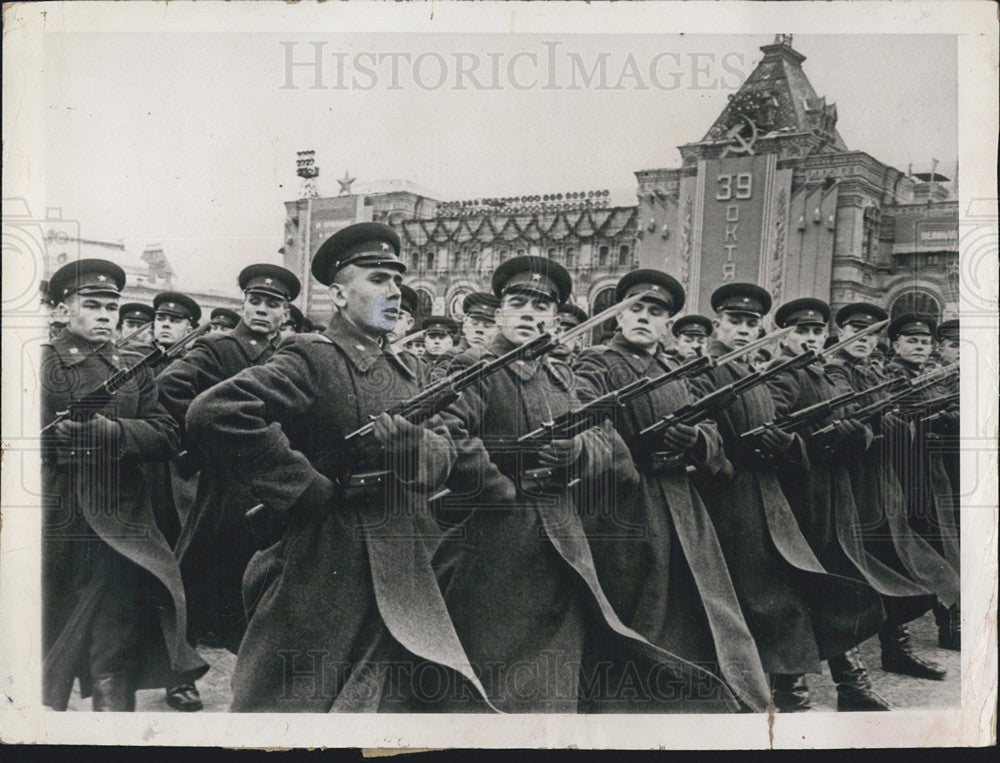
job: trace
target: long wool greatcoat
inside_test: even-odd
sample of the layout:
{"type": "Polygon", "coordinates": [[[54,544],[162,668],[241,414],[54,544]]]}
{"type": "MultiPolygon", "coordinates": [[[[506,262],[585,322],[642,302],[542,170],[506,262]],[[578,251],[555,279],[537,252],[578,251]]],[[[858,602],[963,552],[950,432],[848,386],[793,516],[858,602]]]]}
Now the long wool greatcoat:
{"type": "MultiPolygon", "coordinates": [[[[952,434],[956,423],[954,418],[927,424],[916,422],[909,426],[897,427],[886,435],[888,453],[905,496],[907,516],[910,526],[934,547],[955,571],[960,571],[959,550],[959,528],[957,506],[954,501],[954,489],[946,471],[943,448],[940,440],[935,440],[939,433],[952,434]]],[[[886,374],[912,379],[926,373],[927,369],[902,360],[897,356],[886,365],[886,374]]],[[[934,398],[955,390],[953,384],[942,383],[924,389],[910,397],[907,402],[913,403],[934,398]]]]}
{"type": "MultiPolygon", "coordinates": [[[[779,480],[804,533],[825,568],[864,581],[880,594],[896,597],[922,595],[926,590],[892,570],[866,551],[861,541],[863,525],[858,516],[846,462],[846,454],[852,449],[868,447],[866,442],[860,439],[834,443],[830,449],[828,440],[806,436],[809,470],[779,469],[779,480]]],[[[810,406],[834,396],[834,386],[821,366],[812,365],[775,376],[767,383],[779,416],[810,406]]],[[[877,596],[866,610],[866,621],[877,626],[885,613],[877,596]]],[[[791,356],[787,350],[773,362],[777,363],[791,356]]]]}
{"type": "Polygon", "coordinates": [[[246,627],[241,595],[243,574],[256,549],[255,539],[245,521],[245,512],[254,505],[225,467],[210,453],[199,453],[197,447],[186,437],[183,425],[191,403],[198,395],[246,368],[264,363],[274,352],[278,339],[268,340],[256,335],[241,321],[231,333],[201,336],[184,355],[173,362],[156,378],[160,399],[166,409],[181,426],[182,439],[187,452],[187,463],[202,467],[192,499],[190,479],[180,474],[176,463],[171,465],[169,477],[172,497],[176,507],[184,516],[176,548],[189,598],[192,621],[191,638],[196,639],[210,631],[216,634],[229,651],[236,652],[246,627]]]}
{"type": "MultiPolygon", "coordinates": [[[[867,585],[824,569],[802,532],[778,481],[775,468],[809,470],[803,442],[798,438],[788,453],[774,459],[763,459],[739,437],[748,431],[775,418],[774,404],[765,386],[758,386],[744,393],[714,415],[733,473],[728,479],[723,475],[706,476],[695,473],[694,480],[714,523],[746,621],[756,641],[764,668],[770,674],[797,674],[819,671],[819,660],[842,653],[872,633],[874,626],[865,622],[858,612],[878,599],[867,585]]],[[[714,368],[699,379],[715,390],[750,374],[750,367],[740,359],[714,368]]],[[[706,346],[706,354],[717,358],[730,350],[714,339],[706,346]]]]}
{"type": "MultiPolygon", "coordinates": [[[[170,547],[155,523],[150,496],[149,467],[172,457],[177,445],[176,425],[157,400],[156,389],[148,368],[125,385],[99,413],[120,423],[118,452],[60,453],[48,445],[43,456],[42,475],[46,505],[43,526],[43,599],[44,703],[60,710],[66,707],[76,677],[80,678],[83,697],[89,696],[91,688],[88,660],[88,633],[101,597],[116,594],[106,589],[110,581],[103,579],[91,552],[95,544],[104,545],[142,569],[158,615],[138,624],[144,638],[135,688],[169,687],[203,676],[208,667],[186,641],[185,593],[178,566],[170,547]]],[[[72,398],[91,391],[117,371],[137,362],[142,356],[117,350],[109,342],[94,346],[65,330],[43,348],[41,374],[42,426],[48,425],[72,398]]]]}
{"type": "MultiPolygon", "coordinates": [[[[443,415],[457,450],[457,459],[446,484],[453,494],[445,503],[468,510],[468,517],[448,534],[438,558],[452,567],[445,574],[444,593],[457,631],[495,706],[509,712],[556,712],[599,711],[648,712],[734,711],[738,705],[728,688],[714,675],[652,644],[620,621],[599,582],[587,538],[566,482],[575,476],[600,496],[600,479],[612,490],[616,480],[634,487],[638,478],[623,442],[612,428],[593,428],[581,434],[582,454],[568,476],[551,481],[542,488],[518,482],[523,471],[536,465],[533,455],[517,449],[516,439],[578,404],[571,391],[571,372],[566,365],[549,357],[534,361],[515,363],[468,388],[443,415]],[[585,650],[594,649],[594,639],[613,661],[600,663],[591,672],[581,671],[585,650]]],[[[515,346],[500,334],[480,355],[469,353],[456,357],[451,370],[470,365],[480,357],[498,357],[515,346]]]]}
{"type": "MultiPolygon", "coordinates": [[[[893,468],[889,447],[894,439],[881,436],[868,451],[861,449],[846,449],[843,454],[848,470],[862,531],[861,536],[865,550],[891,569],[919,585],[928,593],[923,596],[889,598],[885,603],[895,620],[905,622],[921,615],[933,605],[935,596],[948,606],[958,601],[960,590],[959,575],[932,546],[912,529],[907,522],[905,499],[893,468]]],[[[885,380],[883,374],[866,362],[840,351],[826,366],[827,374],[834,386],[836,394],[867,389],[885,380]]],[[[889,427],[875,421],[877,429],[884,433],[889,427]]],[[[875,401],[875,397],[862,398],[864,405],[875,401]]],[[[885,394],[875,393],[884,399],[885,394]]]]}
{"type": "MultiPolygon", "coordinates": [[[[756,646],[742,614],[716,533],[703,503],[688,479],[685,458],[669,466],[652,464],[639,439],[639,431],[694,399],[687,382],[674,380],[628,402],[624,409],[612,414],[615,427],[632,452],[641,479],[636,490],[618,494],[610,512],[583,515],[598,576],[616,613],[622,621],[657,645],[688,660],[711,667],[749,707],[759,711],[767,706],[769,689],[756,646]]],[[[654,378],[677,367],[678,361],[662,352],[653,355],[627,342],[619,332],[609,343],[583,352],[573,365],[578,398],[588,402],[643,377],[654,378]]],[[[711,479],[732,473],[715,422],[698,424],[698,440],[692,451],[694,465],[711,479]]]]}
{"type": "Polygon", "coordinates": [[[422,382],[388,350],[369,339],[344,318],[335,316],[325,334],[301,334],[288,338],[266,364],[245,370],[201,395],[190,408],[186,426],[202,453],[218,453],[217,467],[228,470],[251,502],[287,524],[279,541],[255,555],[246,573],[243,592],[250,622],[238,653],[233,680],[233,711],[309,712],[435,709],[459,696],[473,701],[483,695],[453,628],[430,559],[442,533],[426,509],[426,494],[442,481],[455,455],[447,436],[425,430],[417,451],[396,464],[407,486],[391,481],[368,495],[348,497],[333,487],[343,476],[386,462],[371,435],[346,445],[344,437],[396,402],[416,395],[422,382]]]}

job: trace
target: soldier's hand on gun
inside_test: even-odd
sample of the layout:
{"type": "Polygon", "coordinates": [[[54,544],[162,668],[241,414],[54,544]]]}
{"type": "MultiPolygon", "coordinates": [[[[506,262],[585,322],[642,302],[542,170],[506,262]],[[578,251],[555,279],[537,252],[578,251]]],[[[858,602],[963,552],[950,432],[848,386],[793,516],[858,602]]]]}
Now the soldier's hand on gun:
{"type": "Polygon", "coordinates": [[[110,447],[117,443],[120,435],[121,429],[119,422],[111,420],[99,414],[84,422],[78,422],[67,419],[61,421],[52,428],[56,441],[60,448],[67,449],[97,449],[110,447]]]}
{"type": "Polygon", "coordinates": [[[794,442],[794,436],[779,427],[772,426],[765,429],[765,430],[760,436],[760,443],[769,453],[783,453],[787,452],[794,442]]]}
{"type": "Polygon", "coordinates": [[[666,449],[680,453],[688,452],[697,443],[698,431],[696,428],[682,423],[676,423],[666,428],[662,434],[662,442],[666,449]]]}
{"type": "Polygon", "coordinates": [[[541,465],[547,467],[568,467],[578,460],[582,452],[582,442],[579,435],[569,439],[557,439],[553,440],[538,451],[538,458],[541,465]]]}
{"type": "Polygon", "coordinates": [[[377,442],[386,450],[396,454],[402,454],[410,452],[418,447],[423,437],[424,431],[420,426],[411,423],[398,414],[390,415],[384,412],[373,418],[373,435],[377,442]]]}
{"type": "Polygon", "coordinates": [[[863,437],[865,430],[864,424],[851,419],[840,419],[833,422],[834,431],[831,435],[831,439],[835,442],[845,442],[849,440],[863,437]]]}

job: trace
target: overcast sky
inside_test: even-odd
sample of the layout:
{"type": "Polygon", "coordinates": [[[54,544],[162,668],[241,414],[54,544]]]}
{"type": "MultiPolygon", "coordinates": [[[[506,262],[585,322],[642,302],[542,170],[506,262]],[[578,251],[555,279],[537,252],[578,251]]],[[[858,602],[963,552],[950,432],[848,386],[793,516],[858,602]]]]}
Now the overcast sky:
{"type": "MultiPolygon", "coordinates": [[[[45,183],[48,206],[62,207],[64,217],[79,220],[83,237],[124,241],[135,255],[149,242],[161,242],[183,288],[235,288],[235,273],[253,261],[280,262],[285,202],[301,195],[295,172],[296,150],[315,149],[322,194],[335,194],[345,170],[362,183],[402,177],[435,193],[443,200],[609,188],[619,203],[634,203],[634,170],[680,165],[676,145],[699,140],[774,36],[426,35],[76,34],[50,33],[46,41],[45,183]],[[288,56],[303,66],[287,69],[288,56]]],[[[957,158],[955,38],[944,36],[794,36],[794,47],[808,57],[803,66],[817,93],[838,104],[839,130],[847,144],[899,168],[957,158]]]]}

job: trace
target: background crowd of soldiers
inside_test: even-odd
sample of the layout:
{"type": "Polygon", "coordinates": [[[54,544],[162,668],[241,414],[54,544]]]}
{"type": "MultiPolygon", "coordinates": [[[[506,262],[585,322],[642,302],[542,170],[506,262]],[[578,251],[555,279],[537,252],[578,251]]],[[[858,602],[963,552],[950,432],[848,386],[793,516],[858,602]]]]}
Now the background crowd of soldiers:
{"type": "Polygon", "coordinates": [[[392,228],[362,222],[324,241],[311,263],[313,276],[329,289],[336,312],[327,327],[315,327],[292,303],[301,289],[296,275],[278,265],[250,265],[238,275],[243,310],[216,309],[205,324],[196,301],[178,292],[162,292],[151,305],[119,303],[126,274],[107,260],[83,260],[63,266],[48,281],[55,325],[42,360],[45,513],[43,544],[44,702],[65,710],[76,680],[97,711],[134,710],[136,689],[164,688],[171,708],[201,710],[196,681],[209,669],[193,646],[223,647],[238,655],[232,681],[234,711],[760,712],[809,710],[807,676],[827,661],[841,710],[887,710],[860,657],[857,645],[878,634],[883,669],[925,680],[943,680],[946,671],[912,647],[906,624],[934,610],[942,649],[960,649],[958,533],[958,324],[920,315],[889,316],[876,305],[856,302],[835,312],[819,298],[794,299],[771,312],[771,295],[755,284],[726,283],[713,292],[711,317],[684,313],[685,289],[667,273],[642,268],[619,280],[616,305],[593,318],[573,303],[570,273],[546,257],[517,256],[496,268],[491,292],[468,295],[461,327],[448,316],[419,316],[392,228]],[[585,350],[582,339],[613,319],[616,329],[585,350]]]}

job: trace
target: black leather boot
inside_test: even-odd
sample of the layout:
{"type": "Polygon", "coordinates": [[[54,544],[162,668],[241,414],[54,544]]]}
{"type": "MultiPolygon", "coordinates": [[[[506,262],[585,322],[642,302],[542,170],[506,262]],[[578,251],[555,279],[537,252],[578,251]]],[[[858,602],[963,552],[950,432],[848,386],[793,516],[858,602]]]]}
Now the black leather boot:
{"type": "Polygon", "coordinates": [[[805,680],[805,676],[801,674],[771,674],[772,702],[776,710],[783,713],[804,712],[812,709],[808,687],[805,680]]]}
{"type": "Polygon", "coordinates": [[[192,682],[167,689],[166,693],[167,703],[171,708],[183,712],[193,712],[203,710],[203,704],[196,686],[192,682]]]}
{"type": "Polygon", "coordinates": [[[938,625],[938,647],[954,651],[960,651],[961,645],[961,622],[959,605],[955,604],[948,608],[939,606],[935,608],[935,614],[938,625]]]}
{"type": "Polygon", "coordinates": [[[883,669],[887,671],[930,680],[943,680],[947,673],[946,669],[934,662],[919,656],[912,650],[910,635],[905,625],[886,622],[879,629],[879,639],[882,647],[881,662],[883,669]]]}
{"type": "Polygon", "coordinates": [[[838,711],[885,711],[893,709],[889,702],[874,691],[869,676],[861,658],[859,650],[855,647],[842,655],[830,658],[828,662],[832,677],[837,687],[838,702],[837,707],[838,711]]]}
{"type": "Polygon", "coordinates": [[[135,692],[128,677],[123,674],[104,674],[96,677],[93,684],[92,707],[94,712],[130,712],[135,710],[135,692]]]}

